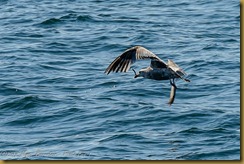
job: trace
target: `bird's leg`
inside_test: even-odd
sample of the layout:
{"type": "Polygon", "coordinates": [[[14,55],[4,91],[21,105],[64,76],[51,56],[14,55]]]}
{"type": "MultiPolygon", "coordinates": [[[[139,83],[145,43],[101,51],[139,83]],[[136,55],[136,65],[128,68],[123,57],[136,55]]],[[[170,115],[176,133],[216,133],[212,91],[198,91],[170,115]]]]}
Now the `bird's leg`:
{"type": "Polygon", "coordinates": [[[170,78],[170,83],[173,87],[173,83],[170,78]]]}
{"type": "Polygon", "coordinates": [[[176,85],[175,84],[175,78],[173,78],[171,82],[171,78],[170,80],[170,84],[176,88],[177,89],[176,85]]]}

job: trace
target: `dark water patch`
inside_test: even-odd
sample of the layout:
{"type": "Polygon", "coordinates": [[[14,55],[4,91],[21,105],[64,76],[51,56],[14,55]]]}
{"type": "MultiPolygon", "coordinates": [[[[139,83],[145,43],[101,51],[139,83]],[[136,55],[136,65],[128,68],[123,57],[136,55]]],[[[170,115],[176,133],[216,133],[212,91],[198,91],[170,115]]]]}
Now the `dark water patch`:
{"type": "Polygon", "coordinates": [[[136,17],[130,17],[122,16],[124,17],[120,17],[112,19],[113,22],[116,23],[126,23],[133,24],[131,23],[136,24],[134,23],[138,24],[141,23],[140,19],[136,17]]]}
{"type": "Polygon", "coordinates": [[[220,128],[216,128],[206,131],[212,134],[216,134],[214,135],[219,134],[228,134],[231,132],[227,130],[227,129],[219,127],[220,128]]]}
{"type": "Polygon", "coordinates": [[[45,64],[40,64],[39,66],[44,69],[52,71],[52,70],[55,71],[69,71],[64,67],[58,65],[63,64],[63,62],[58,62],[57,60],[57,62],[53,62],[45,64]],[[53,64],[55,63],[55,65],[53,64]]]}
{"type": "Polygon", "coordinates": [[[88,15],[80,15],[77,17],[77,21],[84,22],[94,22],[95,20],[92,16],[88,15]]]}
{"type": "Polygon", "coordinates": [[[225,115],[226,119],[225,121],[221,123],[222,124],[218,126],[222,129],[231,130],[234,126],[237,127],[240,125],[240,116],[236,115],[225,115]]]}
{"type": "Polygon", "coordinates": [[[120,101],[116,99],[115,98],[107,97],[99,97],[96,99],[103,101],[120,101]]]}
{"type": "Polygon", "coordinates": [[[185,130],[183,130],[178,133],[180,133],[184,135],[188,135],[186,136],[193,135],[205,133],[202,131],[203,130],[196,127],[193,127],[185,130]]]}
{"type": "Polygon", "coordinates": [[[241,151],[237,149],[227,149],[229,150],[225,150],[212,152],[205,153],[207,152],[193,153],[189,153],[185,155],[177,157],[177,159],[184,160],[191,160],[196,159],[205,160],[207,159],[216,160],[220,157],[227,156],[233,156],[233,155],[235,156],[234,159],[237,160],[239,159],[239,156],[238,155],[234,155],[239,152],[241,151]]]}
{"type": "Polygon", "coordinates": [[[130,96],[141,97],[146,97],[144,96],[152,98],[160,96],[161,97],[163,92],[156,91],[152,89],[141,89],[131,87],[133,88],[129,89],[125,89],[121,88],[122,89],[111,90],[106,93],[113,94],[117,94],[118,92],[120,96],[125,96],[129,94],[130,96]]]}
{"type": "Polygon", "coordinates": [[[18,99],[13,100],[9,102],[3,103],[1,104],[1,108],[2,110],[10,108],[13,110],[22,110],[31,108],[35,107],[35,103],[34,103],[36,99],[35,95],[33,98],[33,96],[29,96],[27,97],[26,97],[18,99]]]}
{"type": "Polygon", "coordinates": [[[229,48],[221,46],[216,43],[215,44],[207,45],[202,49],[205,50],[217,50],[215,49],[219,50],[218,49],[224,50],[229,48]]]}
{"type": "Polygon", "coordinates": [[[230,43],[238,42],[239,44],[239,40],[237,39],[230,38],[228,39],[223,40],[223,42],[230,43]]]}
{"type": "Polygon", "coordinates": [[[67,70],[65,71],[69,70],[64,66],[72,64],[70,61],[66,60],[55,60],[53,61],[45,62],[45,66],[44,64],[40,66],[42,66],[48,68],[49,67],[55,67],[53,69],[60,70],[60,71],[63,70],[67,70]],[[56,65],[58,67],[55,68],[56,65]]]}
{"type": "Polygon", "coordinates": [[[100,13],[102,14],[98,14],[99,17],[112,17],[112,14],[106,14],[100,13]]]}
{"type": "Polygon", "coordinates": [[[14,37],[28,38],[39,38],[44,37],[44,35],[36,33],[24,32],[18,32],[12,35],[16,36],[14,37]]]}
{"type": "Polygon", "coordinates": [[[106,52],[106,51],[110,50],[114,50],[122,46],[120,45],[122,44],[116,43],[110,43],[112,44],[100,45],[102,46],[98,49],[96,50],[102,50],[106,52]]]}
{"type": "Polygon", "coordinates": [[[63,20],[56,18],[51,18],[49,19],[48,19],[40,23],[40,25],[46,26],[51,25],[55,25],[63,22],[61,21],[63,20]]]}
{"type": "Polygon", "coordinates": [[[135,133],[122,133],[120,134],[116,134],[103,139],[98,142],[104,143],[102,142],[109,142],[113,141],[113,142],[117,140],[120,141],[126,140],[130,140],[130,142],[134,140],[135,141],[142,140],[145,138],[140,135],[135,133]]]}
{"type": "Polygon", "coordinates": [[[56,48],[60,48],[58,49],[63,48],[64,48],[68,46],[67,44],[59,42],[52,42],[48,44],[47,43],[47,48],[53,49],[56,48]]]}
{"type": "Polygon", "coordinates": [[[24,126],[31,125],[39,121],[41,119],[38,117],[32,117],[34,116],[26,118],[24,117],[20,118],[13,121],[10,121],[5,124],[7,126],[18,126],[22,127],[24,126]]]}
{"type": "Polygon", "coordinates": [[[0,5],[4,5],[8,4],[9,0],[2,0],[1,2],[0,0],[0,5]]]}
{"type": "MultiPolygon", "coordinates": [[[[204,125],[206,124],[205,121],[209,121],[209,119],[214,118],[214,114],[212,112],[196,111],[195,112],[185,113],[179,114],[175,116],[173,116],[167,119],[170,122],[180,122],[182,124],[186,124],[186,125],[190,123],[188,122],[192,122],[194,124],[204,125]]],[[[195,128],[191,129],[194,130],[198,131],[198,129],[193,129],[195,128]]]]}
{"type": "MultiPolygon", "coordinates": [[[[52,124],[48,126],[50,127],[48,128],[55,130],[55,126],[54,129],[52,125],[53,124],[55,124],[57,120],[59,120],[70,119],[64,116],[68,116],[72,114],[72,113],[67,114],[66,112],[66,114],[62,113],[58,112],[60,113],[53,112],[52,114],[51,110],[49,114],[45,114],[44,116],[44,114],[38,119],[38,123],[40,124],[44,122],[45,124],[45,122],[49,122],[51,123],[52,121],[52,124]]],[[[34,133],[38,133],[40,132],[36,132],[34,133]]],[[[53,105],[55,105],[54,103],[53,105]]]]}
{"type": "Polygon", "coordinates": [[[75,20],[77,18],[77,14],[75,13],[71,13],[60,17],[61,20],[75,20]]]}
{"type": "MultiPolygon", "coordinates": [[[[219,69],[224,68],[229,70],[233,69],[237,69],[239,64],[234,61],[223,60],[215,59],[217,60],[210,59],[212,60],[204,60],[196,61],[192,61],[189,63],[189,67],[186,69],[190,69],[193,68],[201,73],[200,71],[202,71],[204,69],[209,69],[209,70],[214,67],[218,67],[219,69]]],[[[219,56],[216,56],[214,57],[219,58],[219,56]]],[[[196,72],[195,72],[196,74],[198,73],[196,72]]]]}
{"type": "Polygon", "coordinates": [[[185,2],[182,2],[178,3],[176,5],[176,3],[172,5],[170,6],[172,7],[176,7],[176,6],[180,7],[178,6],[183,7],[185,7],[190,5],[190,3],[185,2]]]}
{"type": "Polygon", "coordinates": [[[59,77],[53,77],[55,78],[44,79],[46,80],[41,80],[38,82],[36,83],[39,84],[51,84],[49,85],[54,84],[62,84],[67,81],[69,80],[67,78],[59,77]]]}
{"type": "MultiPolygon", "coordinates": [[[[138,127],[142,126],[145,127],[149,127],[153,125],[158,126],[164,126],[168,124],[164,122],[165,123],[160,122],[163,120],[168,120],[166,115],[164,115],[160,114],[160,115],[156,117],[157,116],[152,116],[148,114],[148,115],[138,117],[137,119],[133,119],[130,117],[128,117],[122,120],[115,120],[110,123],[119,126],[131,127],[132,126],[138,127]]],[[[129,110],[125,113],[135,113],[132,110],[128,109],[129,110]]],[[[152,107],[151,109],[149,108],[148,110],[152,110],[152,107]]],[[[142,108],[141,110],[146,110],[142,108]]],[[[144,108],[146,108],[145,106],[144,108]]],[[[138,113],[140,113],[139,111],[138,113]]]]}
{"type": "Polygon", "coordinates": [[[41,53],[39,54],[43,53],[55,55],[63,55],[72,54],[72,51],[68,50],[69,49],[63,50],[60,49],[60,50],[56,48],[54,49],[48,49],[48,47],[45,49],[36,48],[34,49],[29,49],[29,52],[34,53],[41,53]]]}
{"type": "Polygon", "coordinates": [[[110,87],[114,87],[119,84],[120,84],[120,82],[108,81],[106,82],[102,82],[104,83],[97,84],[97,87],[104,87],[109,86],[110,87]]]}
{"type": "Polygon", "coordinates": [[[45,105],[51,104],[56,102],[58,101],[50,99],[42,98],[38,97],[40,96],[30,95],[25,95],[27,96],[22,96],[18,98],[14,98],[13,100],[9,100],[8,102],[2,102],[0,106],[1,110],[6,110],[11,109],[11,111],[15,110],[19,111],[20,110],[28,110],[45,105]]]}
{"type": "Polygon", "coordinates": [[[0,88],[0,94],[4,96],[5,95],[24,95],[29,93],[21,89],[14,86],[12,86],[8,84],[2,84],[0,88]]]}

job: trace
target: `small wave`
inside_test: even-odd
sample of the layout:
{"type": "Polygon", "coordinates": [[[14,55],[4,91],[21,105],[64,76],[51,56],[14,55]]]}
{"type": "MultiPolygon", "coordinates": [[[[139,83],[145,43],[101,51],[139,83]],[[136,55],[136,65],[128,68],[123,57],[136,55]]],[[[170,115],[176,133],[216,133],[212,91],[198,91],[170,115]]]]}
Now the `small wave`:
{"type": "Polygon", "coordinates": [[[42,25],[52,25],[62,22],[62,20],[57,18],[52,18],[48,19],[40,23],[42,25]]]}
{"type": "Polygon", "coordinates": [[[55,77],[51,78],[48,78],[38,81],[37,84],[50,84],[48,85],[55,84],[61,84],[59,83],[63,84],[63,82],[68,80],[68,78],[60,77],[55,77]]]}
{"type": "Polygon", "coordinates": [[[24,38],[40,38],[44,37],[44,35],[36,33],[30,32],[18,32],[14,34],[14,36],[24,38]]]}
{"type": "Polygon", "coordinates": [[[92,16],[88,15],[81,15],[77,17],[77,21],[83,21],[81,22],[88,21],[95,21],[95,20],[92,16]]]}
{"type": "Polygon", "coordinates": [[[56,64],[55,66],[53,62],[52,62],[45,64],[40,64],[39,66],[44,69],[49,70],[65,71],[67,71],[67,69],[63,67],[58,65],[59,64],[65,64],[65,62],[58,61],[54,63],[56,64]],[[52,64],[54,65],[51,65],[52,64]]]}
{"type": "Polygon", "coordinates": [[[202,50],[224,50],[229,48],[225,47],[224,47],[216,43],[212,44],[209,44],[202,48],[202,50]]]}
{"type": "Polygon", "coordinates": [[[53,42],[52,42],[47,45],[49,49],[50,48],[62,48],[66,46],[67,46],[67,44],[55,41],[53,42]],[[49,46],[50,46],[50,47],[49,48],[49,46]]]}
{"type": "Polygon", "coordinates": [[[238,42],[239,43],[238,39],[235,39],[231,38],[229,39],[223,40],[223,42],[230,43],[238,42]]]}
{"type": "Polygon", "coordinates": [[[239,156],[235,154],[240,154],[240,149],[225,149],[227,150],[222,149],[221,150],[217,150],[213,152],[200,152],[188,153],[184,155],[177,157],[175,158],[177,159],[192,160],[196,159],[201,160],[215,160],[225,158],[230,158],[234,160],[240,160],[240,156],[239,156]]]}
{"type": "Polygon", "coordinates": [[[98,87],[104,87],[109,86],[114,87],[119,84],[121,84],[119,82],[109,81],[105,82],[103,82],[99,84],[95,85],[98,87]]]}
{"type": "Polygon", "coordinates": [[[68,14],[57,18],[50,18],[45,20],[38,24],[36,25],[40,25],[44,27],[47,26],[47,27],[52,26],[65,24],[71,22],[76,22],[74,21],[81,22],[94,22],[99,21],[92,16],[88,15],[80,15],[72,14],[68,14]]]}
{"type": "Polygon", "coordinates": [[[116,23],[138,23],[136,24],[140,23],[140,22],[139,18],[134,17],[130,17],[122,16],[120,17],[119,17],[115,19],[113,19],[113,22],[116,23]]]}
{"type": "Polygon", "coordinates": [[[6,123],[7,126],[24,126],[28,125],[33,124],[39,121],[41,118],[37,116],[38,117],[30,117],[29,115],[27,119],[26,117],[22,118],[22,117],[12,121],[6,123]]]}
{"type": "Polygon", "coordinates": [[[104,17],[111,17],[113,15],[111,14],[100,14],[97,16],[104,17]]]}
{"type": "Polygon", "coordinates": [[[19,88],[13,87],[15,86],[10,86],[6,84],[2,85],[1,84],[0,90],[0,94],[5,95],[9,95],[7,96],[12,95],[22,95],[27,94],[27,92],[19,88]]]}
{"type": "Polygon", "coordinates": [[[135,140],[144,140],[145,138],[138,134],[134,133],[119,133],[121,134],[116,134],[105,138],[100,140],[99,142],[106,142],[115,140],[119,140],[123,139],[128,140],[126,139],[135,140]]]}
{"type": "Polygon", "coordinates": [[[200,129],[196,127],[191,127],[191,128],[180,131],[179,133],[187,135],[197,134],[202,133],[204,132],[200,129]]]}
{"type": "Polygon", "coordinates": [[[71,13],[60,17],[61,20],[70,20],[71,19],[72,20],[78,16],[74,13],[71,13]]]}
{"type": "Polygon", "coordinates": [[[45,104],[45,105],[51,103],[56,102],[56,101],[51,99],[41,98],[35,95],[26,95],[26,96],[19,98],[14,99],[4,103],[0,105],[0,109],[3,110],[3,109],[20,110],[26,110],[34,108],[45,104]]]}

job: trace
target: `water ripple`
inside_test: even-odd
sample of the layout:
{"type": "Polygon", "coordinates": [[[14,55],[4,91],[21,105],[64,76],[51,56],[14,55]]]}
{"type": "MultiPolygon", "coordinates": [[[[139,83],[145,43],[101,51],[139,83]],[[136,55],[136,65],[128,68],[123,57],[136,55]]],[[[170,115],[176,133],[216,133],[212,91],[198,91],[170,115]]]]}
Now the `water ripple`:
{"type": "MultiPolygon", "coordinates": [[[[239,2],[225,0],[216,2],[199,0],[193,3],[188,0],[180,1],[130,1],[112,0],[108,2],[103,0],[73,1],[10,1],[5,0],[0,2],[0,26],[0,122],[0,137],[1,151],[9,154],[1,155],[1,159],[11,160],[15,159],[88,160],[121,159],[136,160],[236,160],[240,159],[240,23],[239,2]],[[170,86],[169,81],[157,81],[139,78],[135,79],[133,71],[122,73],[105,75],[104,71],[111,62],[126,49],[136,45],[140,45],[146,47],[165,61],[172,59],[187,72],[190,83],[179,80],[175,81],[178,87],[174,104],[170,106],[167,104],[170,93],[170,86]]],[[[137,70],[148,66],[148,61],[138,61],[132,67],[137,70]]]]}

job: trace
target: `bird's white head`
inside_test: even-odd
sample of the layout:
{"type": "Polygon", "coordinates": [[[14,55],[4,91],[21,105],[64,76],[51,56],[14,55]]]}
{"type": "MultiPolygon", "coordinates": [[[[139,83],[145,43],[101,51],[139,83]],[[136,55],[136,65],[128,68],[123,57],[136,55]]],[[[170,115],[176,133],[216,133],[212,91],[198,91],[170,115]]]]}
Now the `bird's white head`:
{"type": "Polygon", "coordinates": [[[141,77],[143,72],[141,71],[140,70],[137,74],[136,72],[133,68],[132,69],[135,74],[134,78],[141,77]]]}

